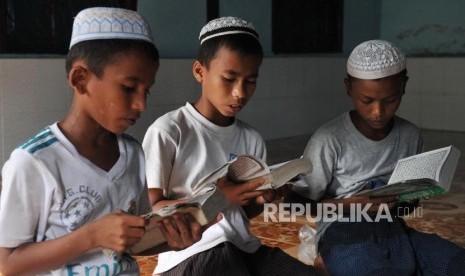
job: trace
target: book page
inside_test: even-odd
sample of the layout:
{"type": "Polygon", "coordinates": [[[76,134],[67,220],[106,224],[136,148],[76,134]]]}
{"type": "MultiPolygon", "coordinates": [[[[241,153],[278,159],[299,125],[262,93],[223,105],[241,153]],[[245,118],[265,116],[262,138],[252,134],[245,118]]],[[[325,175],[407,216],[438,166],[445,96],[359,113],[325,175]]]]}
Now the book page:
{"type": "Polygon", "coordinates": [[[196,191],[200,191],[204,189],[210,185],[216,182],[218,178],[222,177],[222,176],[226,175],[230,163],[228,162],[206,176],[202,178],[194,185],[193,189],[194,193],[196,191]]]}
{"type": "Polygon", "coordinates": [[[270,183],[263,186],[259,188],[260,190],[267,189],[275,189],[280,187],[288,183],[292,184],[293,182],[292,180],[300,175],[310,173],[312,169],[312,165],[310,159],[300,158],[286,162],[271,166],[271,172],[270,183]]]}
{"type": "Polygon", "coordinates": [[[377,196],[400,195],[399,200],[405,200],[416,199],[434,196],[448,192],[455,172],[460,155],[460,151],[452,146],[430,151],[399,160],[395,168],[387,185],[371,190],[363,190],[355,195],[366,196],[377,196]]]}
{"type": "Polygon", "coordinates": [[[451,185],[455,174],[460,157],[461,153],[458,149],[452,146],[451,145],[449,154],[442,169],[440,173],[439,182],[442,188],[443,188],[447,191],[449,191],[451,185]]]}
{"type": "Polygon", "coordinates": [[[426,153],[399,160],[389,181],[388,184],[403,182],[407,180],[422,179],[430,179],[434,180],[438,182],[439,178],[439,172],[448,154],[448,150],[441,150],[439,151],[435,151],[430,153],[426,153]]]}
{"type": "Polygon", "coordinates": [[[268,174],[270,172],[267,165],[263,161],[257,157],[246,155],[239,155],[236,160],[229,165],[228,172],[228,178],[233,182],[239,183],[245,181],[268,174]]]}
{"type": "Polygon", "coordinates": [[[227,174],[230,181],[238,183],[242,182],[261,176],[266,175],[269,171],[268,166],[258,157],[250,155],[239,155],[234,159],[228,162],[206,176],[199,180],[193,188],[194,191],[202,190],[210,184],[215,183],[217,179],[227,174]]]}

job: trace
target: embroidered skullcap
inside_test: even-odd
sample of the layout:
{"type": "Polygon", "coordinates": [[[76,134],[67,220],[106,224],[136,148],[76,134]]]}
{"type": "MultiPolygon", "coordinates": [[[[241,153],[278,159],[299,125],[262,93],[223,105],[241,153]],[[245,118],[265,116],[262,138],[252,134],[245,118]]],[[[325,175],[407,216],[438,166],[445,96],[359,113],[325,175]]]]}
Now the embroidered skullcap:
{"type": "Polygon", "coordinates": [[[238,34],[242,33],[244,34],[248,34],[254,37],[258,40],[258,35],[253,24],[242,19],[237,17],[230,17],[223,17],[211,20],[202,28],[199,36],[200,44],[211,38],[231,34],[238,34]]]}
{"type": "Polygon", "coordinates": [[[70,46],[70,48],[77,43],[82,41],[106,39],[122,39],[143,40],[154,44],[150,27],[144,18],[138,13],[134,11],[120,8],[96,7],[82,10],[77,15],[74,20],[70,46]]]}
{"type": "Polygon", "coordinates": [[[371,40],[362,43],[355,47],[348,59],[347,64],[347,73],[355,78],[364,79],[377,79],[387,77],[398,73],[406,69],[406,58],[402,50],[392,43],[388,41],[380,40],[371,40]]]}

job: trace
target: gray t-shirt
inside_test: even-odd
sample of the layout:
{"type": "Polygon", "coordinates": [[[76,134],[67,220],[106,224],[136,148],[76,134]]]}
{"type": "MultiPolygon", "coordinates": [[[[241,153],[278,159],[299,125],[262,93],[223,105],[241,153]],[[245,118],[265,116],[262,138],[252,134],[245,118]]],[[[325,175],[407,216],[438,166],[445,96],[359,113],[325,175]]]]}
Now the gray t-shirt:
{"type": "MultiPolygon", "coordinates": [[[[347,112],[320,127],[312,136],[305,149],[303,156],[310,159],[313,165],[313,171],[303,178],[308,187],[294,187],[294,191],[307,198],[317,201],[327,198],[346,198],[361,190],[369,182],[375,180],[382,180],[387,182],[398,160],[421,152],[422,146],[422,140],[418,128],[406,120],[395,116],[394,126],[388,136],[378,142],[367,138],[356,129],[351,120],[349,112],[347,112]]],[[[330,224],[324,223],[318,223],[318,229],[317,240],[330,224]]]]}

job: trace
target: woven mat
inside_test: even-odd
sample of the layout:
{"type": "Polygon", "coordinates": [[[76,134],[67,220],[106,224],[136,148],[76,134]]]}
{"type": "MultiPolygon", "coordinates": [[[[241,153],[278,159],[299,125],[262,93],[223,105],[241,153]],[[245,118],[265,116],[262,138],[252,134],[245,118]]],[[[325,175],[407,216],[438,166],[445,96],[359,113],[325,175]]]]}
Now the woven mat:
{"type": "MultiPolygon", "coordinates": [[[[427,200],[423,200],[416,212],[404,218],[407,224],[419,231],[431,233],[435,233],[442,237],[451,241],[465,248],[465,193],[457,193],[438,197],[427,200]]],[[[303,217],[297,217],[296,221],[292,222],[265,222],[263,216],[261,215],[251,220],[250,229],[252,233],[261,239],[262,243],[266,245],[279,247],[293,257],[297,257],[299,243],[298,232],[304,223],[314,226],[314,222],[303,217]]],[[[141,275],[151,275],[156,265],[157,256],[152,256],[148,257],[138,257],[138,262],[141,267],[141,275]]]]}

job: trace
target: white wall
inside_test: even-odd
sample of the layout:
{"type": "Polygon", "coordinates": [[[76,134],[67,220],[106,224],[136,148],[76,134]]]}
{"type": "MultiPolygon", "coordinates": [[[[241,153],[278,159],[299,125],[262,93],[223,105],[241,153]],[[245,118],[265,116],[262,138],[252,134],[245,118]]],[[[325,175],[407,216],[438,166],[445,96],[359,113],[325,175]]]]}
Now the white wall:
{"type": "MultiPolygon", "coordinates": [[[[345,58],[305,57],[307,58],[265,58],[260,73],[257,89],[254,96],[239,117],[253,125],[261,132],[265,139],[271,139],[311,133],[321,124],[351,107],[350,103],[345,95],[343,84],[345,73],[345,58]]],[[[45,126],[64,117],[73,96],[67,84],[64,67],[64,59],[0,59],[0,129],[0,166],[7,159],[12,150],[45,126]]],[[[462,74],[465,70],[465,58],[409,58],[408,65],[410,79],[399,114],[423,128],[444,130],[465,131],[465,108],[465,79],[462,74]]],[[[146,129],[157,117],[190,101],[194,101],[199,95],[199,88],[191,73],[192,59],[161,59],[161,65],[154,89],[149,97],[148,108],[139,121],[129,132],[141,140],[146,129]]]]}
{"type": "MultiPolygon", "coordinates": [[[[310,58],[274,58],[264,60],[260,73],[257,90],[253,98],[240,115],[242,119],[254,125],[267,139],[311,133],[318,125],[346,109],[347,103],[343,92],[342,79],[344,75],[344,59],[310,58]]],[[[2,59],[0,63],[0,150],[1,165],[9,156],[11,151],[44,127],[64,117],[72,99],[72,93],[67,84],[64,67],[64,59],[2,59]]],[[[194,101],[200,94],[200,90],[191,73],[193,59],[162,59],[155,86],[149,97],[148,108],[136,126],[128,131],[138,139],[142,139],[146,129],[157,117],[190,101],[194,101]]]]}
{"type": "Polygon", "coordinates": [[[443,130],[461,131],[465,131],[465,74],[465,57],[459,58],[410,58],[407,65],[410,77],[405,96],[402,104],[400,108],[399,114],[409,119],[414,123],[423,128],[443,130]]]}

